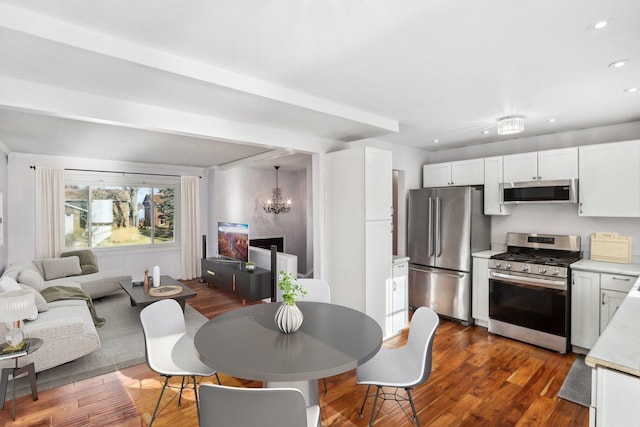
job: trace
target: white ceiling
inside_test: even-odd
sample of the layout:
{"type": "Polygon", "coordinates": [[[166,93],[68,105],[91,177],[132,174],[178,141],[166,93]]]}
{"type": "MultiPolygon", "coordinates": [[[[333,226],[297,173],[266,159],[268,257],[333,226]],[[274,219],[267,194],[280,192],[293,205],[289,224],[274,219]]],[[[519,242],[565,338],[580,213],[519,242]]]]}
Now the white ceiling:
{"type": "Polygon", "coordinates": [[[525,116],[524,137],[640,120],[640,93],[626,93],[625,88],[640,87],[640,2],[636,0],[495,0],[475,1],[295,0],[193,0],[187,3],[167,0],[112,0],[105,2],[78,0],[0,0],[0,139],[10,151],[199,166],[222,165],[256,155],[262,165],[273,164],[271,149],[290,154],[291,140],[311,138],[312,142],[351,141],[368,137],[427,150],[439,150],[509,139],[496,134],[497,119],[509,115],[525,116]],[[156,112],[175,111],[178,124],[139,118],[142,107],[156,112]],[[614,69],[607,65],[621,59],[630,60],[625,67],[614,69]],[[190,122],[214,117],[218,122],[197,126],[190,122]],[[600,31],[591,25],[603,19],[610,23],[600,31]],[[226,128],[243,129],[235,134],[226,128]]]}

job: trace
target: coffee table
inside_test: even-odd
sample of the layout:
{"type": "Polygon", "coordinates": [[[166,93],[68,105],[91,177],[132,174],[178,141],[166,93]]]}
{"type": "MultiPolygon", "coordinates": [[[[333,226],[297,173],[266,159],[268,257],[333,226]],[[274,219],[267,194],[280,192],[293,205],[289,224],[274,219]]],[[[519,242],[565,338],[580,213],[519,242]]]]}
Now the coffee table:
{"type": "Polygon", "coordinates": [[[182,292],[178,294],[163,297],[149,295],[148,290],[145,290],[143,285],[133,285],[132,280],[119,281],[120,285],[130,297],[131,306],[138,306],[143,307],[160,300],[170,298],[176,300],[180,305],[184,313],[186,299],[195,297],[198,294],[190,288],[184,285],[170,276],[166,275],[162,275],[160,279],[160,286],[179,286],[182,288],[182,292]]]}

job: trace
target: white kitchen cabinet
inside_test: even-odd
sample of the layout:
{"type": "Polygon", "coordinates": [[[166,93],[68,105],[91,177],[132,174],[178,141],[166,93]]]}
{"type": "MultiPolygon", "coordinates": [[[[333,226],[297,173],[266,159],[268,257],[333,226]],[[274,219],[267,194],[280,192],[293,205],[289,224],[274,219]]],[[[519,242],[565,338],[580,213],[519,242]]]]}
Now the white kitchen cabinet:
{"type": "Polygon", "coordinates": [[[636,280],[636,276],[631,276],[615,274],[601,273],[600,278],[600,333],[602,333],[628,293],[631,289],[636,280]]]}
{"type": "Polygon", "coordinates": [[[476,324],[480,326],[487,327],[489,318],[489,285],[488,268],[489,258],[473,257],[473,268],[472,291],[472,315],[476,324]]]}
{"type": "Polygon", "coordinates": [[[571,302],[571,345],[586,349],[591,349],[597,340],[600,334],[600,273],[577,270],[572,270],[572,277],[571,302]]]}
{"type": "Polygon", "coordinates": [[[595,411],[595,426],[599,427],[620,426],[640,426],[640,406],[636,403],[640,401],[640,378],[635,376],[598,366],[595,372],[595,381],[592,381],[592,385],[595,385],[595,402],[592,401],[592,405],[590,413],[590,422],[592,422],[592,416],[595,411]]]}
{"type": "Polygon", "coordinates": [[[386,308],[386,289],[391,280],[392,268],[392,240],[391,195],[382,195],[377,193],[393,191],[390,183],[388,186],[381,181],[387,178],[392,183],[391,152],[370,147],[357,147],[327,154],[325,160],[325,263],[326,279],[330,283],[333,303],[346,306],[364,312],[376,320],[384,331],[386,308]],[[381,219],[367,220],[382,216],[381,219]]]}
{"type": "Polygon", "coordinates": [[[611,217],[640,217],[640,162],[640,140],[592,145],[579,147],[579,160],[580,164],[579,183],[579,215],[584,216],[611,217]]]}
{"type": "Polygon", "coordinates": [[[484,182],[484,160],[481,158],[475,159],[425,165],[423,167],[423,188],[432,187],[459,186],[470,185],[482,185],[484,182]]]}
{"type": "Polygon", "coordinates": [[[507,205],[502,204],[501,185],[503,182],[503,157],[500,156],[484,158],[484,215],[509,215],[511,212],[507,205]]]}
{"type": "Polygon", "coordinates": [[[578,148],[572,146],[571,148],[559,149],[508,155],[503,157],[503,182],[521,182],[525,181],[574,179],[578,177],[578,148]]]}
{"type": "Polygon", "coordinates": [[[386,338],[399,334],[402,330],[408,326],[408,259],[402,259],[398,262],[394,262],[392,269],[392,280],[388,287],[387,296],[387,307],[385,337],[386,338]]]}
{"type": "Polygon", "coordinates": [[[376,220],[389,219],[392,215],[392,160],[390,152],[382,150],[367,149],[364,151],[365,161],[365,175],[364,179],[365,185],[365,202],[366,220],[376,220]]]}

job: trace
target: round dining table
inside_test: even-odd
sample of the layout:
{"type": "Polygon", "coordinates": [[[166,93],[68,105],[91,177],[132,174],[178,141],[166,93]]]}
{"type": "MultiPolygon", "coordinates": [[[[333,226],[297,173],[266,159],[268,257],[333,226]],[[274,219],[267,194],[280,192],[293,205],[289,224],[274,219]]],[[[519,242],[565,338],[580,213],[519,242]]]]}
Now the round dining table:
{"type": "Polygon", "coordinates": [[[319,404],[318,379],[335,375],[354,369],[374,356],[382,345],[382,330],[376,321],[362,312],[344,306],[315,302],[296,302],[305,317],[299,331],[287,334],[281,332],[275,324],[275,315],[280,303],[268,303],[252,305],[231,311],[215,317],[204,324],[195,334],[194,343],[200,358],[204,363],[220,372],[244,379],[264,381],[267,387],[295,387],[303,392],[307,405],[319,404]]]}

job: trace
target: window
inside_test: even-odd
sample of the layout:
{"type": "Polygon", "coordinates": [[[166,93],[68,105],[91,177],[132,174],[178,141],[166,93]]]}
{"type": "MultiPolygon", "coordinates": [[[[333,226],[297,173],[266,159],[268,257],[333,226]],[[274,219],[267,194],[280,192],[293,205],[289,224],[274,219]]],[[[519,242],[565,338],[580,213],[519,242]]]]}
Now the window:
{"type": "Polygon", "coordinates": [[[175,233],[174,229],[176,213],[175,202],[176,186],[101,185],[66,184],[65,189],[65,224],[66,248],[90,248],[169,244],[175,242],[175,233]]]}

